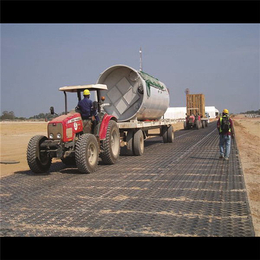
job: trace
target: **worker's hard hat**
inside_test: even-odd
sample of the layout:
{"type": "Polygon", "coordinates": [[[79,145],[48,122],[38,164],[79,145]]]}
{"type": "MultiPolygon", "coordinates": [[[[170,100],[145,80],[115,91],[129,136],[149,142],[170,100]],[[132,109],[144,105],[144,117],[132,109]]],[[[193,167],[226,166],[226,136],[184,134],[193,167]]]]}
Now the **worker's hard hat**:
{"type": "Polygon", "coordinates": [[[229,114],[229,113],[228,109],[224,109],[223,112],[223,113],[228,114],[229,114]]]}
{"type": "Polygon", "coordinates": [[[90,95],[90,91],[87,89],[86,88],[83,92],[83,95],[86,96],[90,95]]]}

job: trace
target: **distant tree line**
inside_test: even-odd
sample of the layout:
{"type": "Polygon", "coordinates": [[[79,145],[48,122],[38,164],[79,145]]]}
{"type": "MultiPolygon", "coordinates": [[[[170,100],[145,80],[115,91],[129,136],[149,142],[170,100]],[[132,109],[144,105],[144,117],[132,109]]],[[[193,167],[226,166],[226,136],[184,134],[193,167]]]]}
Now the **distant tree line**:
{"type": "MultiPolygon", "coordinates": [[[[12,111],[3,111],[2,114],[2,116],[0,116],[0,120],[28,120],[26,119],[33,120],[31,119],[40,120],[48,120],[48,121],[53,119],[53,118],[57,117],[57,113],[56,115],[53,115],[49,113],[40,113],[37,115],[32,116],[28,118],[22,117],[16,117],[14,112],[12,111]]],[[[241,112],[241,114],[255,114],[260,115],[260,109],[256,110],[252,110],[244,112],[241,112]]],[[[65,114],[63,113],[65,112],[58,114],[59,115],[65,114]]]]}
{"type": "Polygon", "coordinates": [[[2,114],[2,116],[0,116],[0,120],[16,120],[14,119],[19,120],[26,120],[26,118],[24,117],[16,117],[13,111],[3,111],[2,114]]]}
{"type": "Polygon", "coordinates": [[[15,115],[13,111],[3,111],[1,118],[2,120],[7,119],[15,119],[15,115]]]}
{"type": "Polygon", "coordinates": [[[40,114],[29,117],[29,119],[39,119],[37,120],[44,119],[50,120],[55,117],[49,113],[38,113],[40,114]]]}
{"type": "Polygon", "coordinates": [[[14,112],[12,111],[3,111],[2,114],[2,116],[0,116],[0,120],[32,120],[51,120],[59,115],[65,114],[64,113],[64,112],[60,114],[56,115],[58,114],[53,115],[49,113],[40,113],[37,115],[32,116],[28,118],[22,117],[16,117],[14,112]]]}
{"type": "Polygon", "coordinates": [[[256,114],[260,115],[260,109],[256,110],[252,110],[244,112],[241,112],[241,114],[256,114]]]}

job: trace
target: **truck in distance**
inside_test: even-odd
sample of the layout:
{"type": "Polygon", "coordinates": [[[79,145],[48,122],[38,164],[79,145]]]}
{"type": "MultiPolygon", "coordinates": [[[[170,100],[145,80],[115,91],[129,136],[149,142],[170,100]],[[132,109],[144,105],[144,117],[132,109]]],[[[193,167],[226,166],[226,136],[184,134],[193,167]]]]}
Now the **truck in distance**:
{"type": "Polygon", "coordinates": [[[209,116],[207,115],[206,117],[205,108],[205,99],[204,94],[189,94],[189,90],[186,90],[186,117],[184,123],[184,129],[198,129],[207,127],[208,125],[209,116]]]}

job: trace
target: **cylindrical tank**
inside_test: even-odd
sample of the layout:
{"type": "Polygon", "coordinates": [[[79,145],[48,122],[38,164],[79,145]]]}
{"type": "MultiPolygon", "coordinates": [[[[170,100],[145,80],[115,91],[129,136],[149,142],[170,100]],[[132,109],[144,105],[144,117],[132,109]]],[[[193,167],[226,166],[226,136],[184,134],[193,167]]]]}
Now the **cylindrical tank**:
{"type": "Polygon", "coordinates": [[[109,103],[109,105],[104,106],[104,110],[109,114],[116,116],[119,122],[137,119],[141,121],[148,120],[155,120],[162,117],[169,106],[169,93],[164,83],[150,75],[141,71],[138,71],[126,65],[115,65],[108,68],[100,74],[96,84],[107,84],[108,90],[106,91],[102,90],[100,94],[106,98],[105,103],[109,103]]]}

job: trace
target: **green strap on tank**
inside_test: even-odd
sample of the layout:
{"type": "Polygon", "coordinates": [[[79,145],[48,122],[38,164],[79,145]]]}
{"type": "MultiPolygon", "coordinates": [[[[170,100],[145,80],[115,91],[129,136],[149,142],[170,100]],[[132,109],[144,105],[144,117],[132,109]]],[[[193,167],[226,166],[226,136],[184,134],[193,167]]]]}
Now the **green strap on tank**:
{"type": "Polygon", "coordinates": [[[151,94],[151,86],[157,88],[161,90],[165,90],[164,86],[163,86],[160,84],[158,79],[142,71],[140,71],[140,74],[145,81],[146,83],[147,91],[147,95],[150,96],[151,94]]]}

